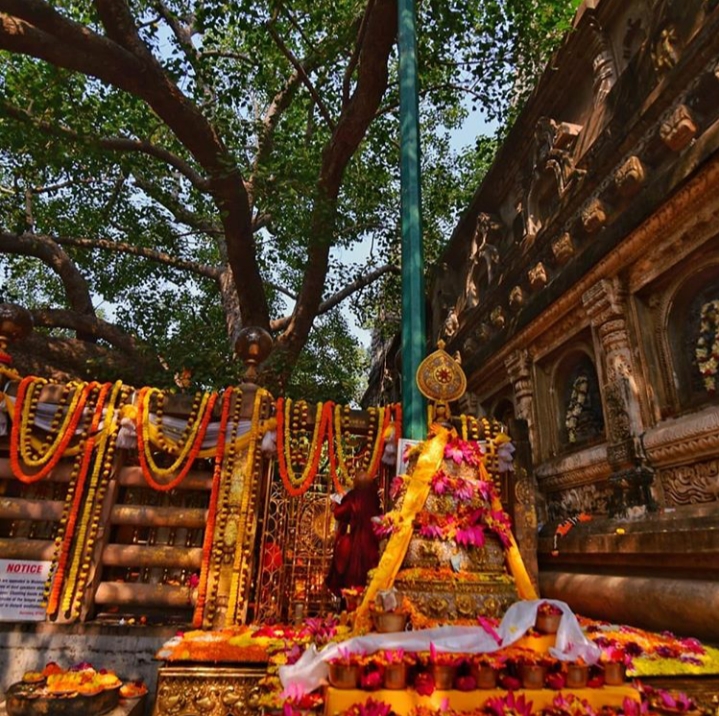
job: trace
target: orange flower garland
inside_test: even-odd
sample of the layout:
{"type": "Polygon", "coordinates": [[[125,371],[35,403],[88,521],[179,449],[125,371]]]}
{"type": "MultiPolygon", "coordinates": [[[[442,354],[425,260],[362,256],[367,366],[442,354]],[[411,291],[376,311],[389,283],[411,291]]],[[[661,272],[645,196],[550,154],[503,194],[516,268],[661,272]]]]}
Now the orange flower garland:
{"type": "Polygon", "coordinates": [[[153,388],[143,387],[138,397],[137,424],[138,452],[140,465],[145,479],[152,488],[159,491],[169,491],[177,487],[187,475],[199,453],[211,418],[213,409],[218,396],[215,392],[209,395],[205,394],[187,439],[180,450],[180,454],[170,467],[160,468],[155,462],[152,455],[149,433],[149,418],[150,399],[152,394],[160,391],[153,388]],[[170,475],[178,470],[176,476],[166,483],[158,482],[155,477],[170,475]],[[184,459],[185,465],[179,469],[184,459]]]}
{"type": "Polygon", "coordinates": [[[311,440],[306,464],[299,478],[295,476],[292,467],[291,444],[291,411],[292,401],[288,398],[279,398],[276,405],[277,423],[277,451],[280,476],[289,494],[295,497],[302,495],[306,492],[316,476],[321,452],[321,447],[331,419],[331,403],[317,403],[313,435],[311,440]]]}
{"type": "MultiPolygon", "coordinates": [[[[78,458],[80,465],[74,488],[71,506],[68,514],[63,536],[60,542],[56,568],[52,582],[46,612],[51,617],[56,615],[59,605],[59,599],[65,580],[65,572],[73,539],[80,506],[84,496],[84,487],[99,425],[105,401],[110,384],[105,384],[101,389],[97,400],[88,432],[88,436],[78,458]]],[[[97,389],[97,382],[91,384],[93,390],[97,389]]]]}
{"type": "MultiPolygon", "coordinates": [[[[193,627],[198,628],[202,626],[203,615],[207,593],[207,587],[215,526],[217,515],[217,506],[222,473],[222,467],[225,454],[226,433],[234,389],[228,386],[223,395],[221,416],[216,451],[212,487],[208,508],[208,514],[203,543],[203,554],[198,587],[198,594],[193,615],[193,627]]],[[[235,432],[237,425],[237,421],[235,421],[235,432]]]]}
{"type": "Polygon", "coordinates": [[[19,385],[14,407],[10,443],[10,460],[13,473],[17,479],[26,484],[35,483],[50,474],[62,457],[75,434],[89,395],[98,383],[86,383],[77,387],[73,400],[68,408],[66,418],[54,442],[42,458],[33,460],[27,453],[24,446],[29,440],[31,428],[29,424],[34,388],[38,385],[44,385],[47,381],[30,376],[23,379],[19,385]],[[44,463],[40,470],[33,474],[26,474],[20,463],[21,454],[25,463],[27,457],[37,465],[44,463]]]}
{"type": "MultiPolygon", "coordinates": [[[[95,414],[97,420],[104,410],[103,425],[99,432],[92,472],[75,542],[75,549],[63,593],[62,610],[66,618],[74,618],[78,616],[82,605],[83,592],[90,569],[90,553],[93,547],[99,525],[99,516],[96,511],[101,508],[106,486],[110,478],[118,426],[115,420],[115,411],[123,396],[123,381],[117,381],[112,385],[107,383],[102,389],[95,414]],[[106,406],[104,399],[111,387],[112,392],[106,406]]],[[[86,447],[87,453],[92,452],[97,429],[94,423],[91,429],[91,437],[86,447]]]]}

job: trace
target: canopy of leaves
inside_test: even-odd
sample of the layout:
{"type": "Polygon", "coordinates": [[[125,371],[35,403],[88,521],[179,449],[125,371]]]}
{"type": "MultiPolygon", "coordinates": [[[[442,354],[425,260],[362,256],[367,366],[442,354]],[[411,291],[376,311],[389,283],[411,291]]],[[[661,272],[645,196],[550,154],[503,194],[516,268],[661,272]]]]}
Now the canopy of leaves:
{"type": "MultiPolygon", "coordinates": [[[[44,340],[73,342],[78,358],[75,375],[89,378],[113,367],[112,355],[121,352],[133,367],[124,380],[169,385],[185,370],[197,386],[220,386],[238,379],[241,370],[232,356],[234,338],[242,325],[259,325],[274,333],[275,349],[271,363],[276,385],[300,395],[325,391],[324,398],[350,399],[364,366],[358,344],[335,307],[346,298],[369,328],[397,302],[399,242],[399,140],[396,28],[397,6],[393,0],[164,0],[26,1],[0,0],[0,261],[5,295],[32,309],[44,340]],[[81,344],[94,346],[83,358],[81,344]]],[[[458,155],[450,139],[474,107],[501,124],[506,123],[570,21],[578,0],[432,0],[419,4],[418,48],[423,154],[424,223],[429,265],[492,158],[496,142],[485,138],[458,155]]]]}

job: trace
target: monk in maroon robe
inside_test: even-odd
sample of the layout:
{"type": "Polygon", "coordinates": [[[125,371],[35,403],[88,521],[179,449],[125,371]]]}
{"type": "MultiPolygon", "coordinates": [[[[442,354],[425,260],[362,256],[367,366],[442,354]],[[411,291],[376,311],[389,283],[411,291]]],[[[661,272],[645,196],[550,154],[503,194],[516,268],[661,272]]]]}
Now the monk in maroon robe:
{"type": "Polygon", "coordinates": [[[368,572],[377,566],[379,559],[379,541],[373,530],[372,518],[381,514],[380,500],[375,484],[365,471],[358,471],[355,476],[352,489],[345,494],[340,503],[333,505],[333,514],[338,523],[332,561],[326,581],[327,586],[337,597],[341,596],[341,589],[357,587],[362,588],[366,586],[368,572]]]}

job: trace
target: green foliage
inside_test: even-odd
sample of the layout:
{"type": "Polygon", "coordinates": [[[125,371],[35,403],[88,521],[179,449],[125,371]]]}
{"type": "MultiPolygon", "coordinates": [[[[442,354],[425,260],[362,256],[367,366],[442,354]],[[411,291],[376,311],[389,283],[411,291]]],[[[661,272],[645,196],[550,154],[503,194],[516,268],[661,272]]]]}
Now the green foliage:
{"type": "MultiPolygon", "coordinates": [[[[149,347],[150,368],[158,384],[169,385],[186,369],[197,386],[222,386],[237,380],[241,368],[235,362],[218,281],[199,269],[226,270],[228,242],[221,211],[198,158],[140,97],[100,80],[20,54],[0,51],[0,230],[20,234],[30,231],[56,238],[72,265],[85,277],[95,310],[149,347]],[[133,149],[110,140],[136,142],[133,149]],[[139,143],[160,152],[137,151],[139,143]],[[80,245],[62,239],[86,239],[80,245]]],[[[283,305],[276,287],[296,296],[305,278],[309,252],[318,241],[331,243],[329,268],[322,280],[324,299],[373,267],[399,261],[399,166],[396,55],[389,57],[391,78],[380,109],[342,175],[335,206],[319,193],[322,166],[357,80],[355,45],[368,5],[360,0],[166,0],[164,17],[158,3],[140,0],[129,4],[146,47],[228,151],[222,158],[228,173],[237,170],[250,187],[252,213],[265,227],[253,237],[272,318],[279,319],[283,305]],[[298,62],[304,62],[305,77],[292,80],[298,62]],[[172,25],[192,28],[188,36],[173,32],[172,25]]],[[[462,154],[453,149],[451,135],[475,108],[501,124],[510,121],[541,65],[568,26],[579,0],[431,0],[419,4],[419,65],[421,89],[425,263],[430,270],[493,157],[497,142],[483,137],[462,154]]],[[[367,360],[337,311],[319,317],[285,390],[297,398],[355,400],[367,360]]],[[[32,307],[73,308],[62,281],[45,261],[11,253],[0,243],[0,266],[6,278],[5,293],[32,307]]],[[[398,276],[389,275],[352,297],[351,307],[365,325],[386,329],[400,304],[398,276]]],[[[47,5],[100,35],[106,32],[92,3],[58,0],[47,5]]]]}

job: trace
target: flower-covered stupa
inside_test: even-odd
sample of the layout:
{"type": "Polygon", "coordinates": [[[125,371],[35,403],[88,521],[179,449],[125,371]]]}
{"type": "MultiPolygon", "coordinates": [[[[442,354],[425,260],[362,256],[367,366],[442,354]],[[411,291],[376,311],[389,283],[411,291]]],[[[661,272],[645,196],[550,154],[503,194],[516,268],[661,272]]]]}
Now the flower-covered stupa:
{"type": "MultiPolygon", "coordinates": [[[[479,616],[501,617],[509,606],[519,598],[535,599],[536,595],[523,564],[511,530],[511,522],[501,503],[499,491],[484,464],[484,452],[480,442],[462,438],[448,422],[434,422],[427,440],[414,446],[407,455],[407,470],[393,480],[390,492],[393,508],[377,521],[376,530],[386,542],[379,564],[369,583],[356,619],[361,630],[366,624],[366,614],[379,592],[393,588],[404,597],[403,606],[408,609],[414,628],[454,623],[475,623],[479,616]]],[[[439,408],[436,419],[448,418],[448,404],[462,395],[466,386],[461,367],[439,345],[439,350],[425,359],[418,372],[418,383],[423,393],[434,400],[439,408]]]]}

